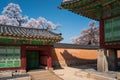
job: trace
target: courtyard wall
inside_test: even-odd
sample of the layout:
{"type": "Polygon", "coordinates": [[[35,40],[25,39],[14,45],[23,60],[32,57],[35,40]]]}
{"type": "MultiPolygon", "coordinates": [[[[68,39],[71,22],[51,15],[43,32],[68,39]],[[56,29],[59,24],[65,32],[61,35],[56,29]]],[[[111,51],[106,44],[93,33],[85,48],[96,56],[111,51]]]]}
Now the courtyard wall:
{"type": "Polygon", "coordinates": [[[52,55],[52,59],[53,63],[52,61],[54,67],[60,67],[69,66],[78,65],[93,64],[97,64],[97,58],[98,52],[97,52],[99,48],[98,46],[87,46],[72,44],[68,44],[58,43],[54,45],[54,47],[52,55]]]}

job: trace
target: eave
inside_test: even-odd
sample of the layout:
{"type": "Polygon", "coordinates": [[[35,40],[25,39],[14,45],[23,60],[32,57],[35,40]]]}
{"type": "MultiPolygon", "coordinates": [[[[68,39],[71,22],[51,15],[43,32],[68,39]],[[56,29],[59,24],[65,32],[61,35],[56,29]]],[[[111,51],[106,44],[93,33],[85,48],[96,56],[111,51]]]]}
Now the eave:
{"type": "Polygon", "coordinates": [[[66,1],[60,4],[62,5],[58,7],[61,9],[65,9],[72,12],[76,13],[76,14],[84,16],[95,20],[99,20],[98,21],[105,18],[119,14],[120,14],[120,0],[69,0],[71,1],[66,1]]]}

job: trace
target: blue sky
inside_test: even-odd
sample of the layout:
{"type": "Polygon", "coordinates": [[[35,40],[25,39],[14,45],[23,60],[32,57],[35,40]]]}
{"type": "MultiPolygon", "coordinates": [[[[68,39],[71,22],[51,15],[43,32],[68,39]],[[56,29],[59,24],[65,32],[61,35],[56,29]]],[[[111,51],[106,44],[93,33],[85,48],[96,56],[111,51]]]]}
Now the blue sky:
{"type": "Polygon", "coordinates": [[[43,17],[52,22],[55,24],[60,24],[63,26],[56,31],[58,33],[62,33],[62,37],[65,39],[61,42],[64,43],[71,43],[71,38],[75,36],[79,36],[82,30],[86,28],[91,20],[92,19],[89,19],[85,17],[81,16],[66,10],[61,10],[57,8],[60,4],[61,4],[62,0],[0,0],[0,15],[4,7],[8,5],[10,3],[12,3],[19,4],[22,10],[22,14],[28,16],[30,18],[34,18],[43,17]]]}

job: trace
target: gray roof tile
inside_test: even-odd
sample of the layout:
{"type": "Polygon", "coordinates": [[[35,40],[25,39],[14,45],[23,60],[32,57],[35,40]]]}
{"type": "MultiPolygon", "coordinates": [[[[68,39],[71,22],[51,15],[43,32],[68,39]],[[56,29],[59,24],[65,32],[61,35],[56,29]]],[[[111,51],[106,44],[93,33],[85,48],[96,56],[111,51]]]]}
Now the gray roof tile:
{"type": "Polygon", "coordinates": [[[50,40],[48,39],[55,40],[57,42],[61,41],[63,39],[60,34],[57,34],[47,30],[48,29],[43,29],[29,28],[21,27],[6,25],[0,25],[0,37],[6,37],[7,36],[13,38],[22,38],[35,39],[39,40],[42,39],[43,40],[45,39],[48,40],[46,39],[50,40]]]}

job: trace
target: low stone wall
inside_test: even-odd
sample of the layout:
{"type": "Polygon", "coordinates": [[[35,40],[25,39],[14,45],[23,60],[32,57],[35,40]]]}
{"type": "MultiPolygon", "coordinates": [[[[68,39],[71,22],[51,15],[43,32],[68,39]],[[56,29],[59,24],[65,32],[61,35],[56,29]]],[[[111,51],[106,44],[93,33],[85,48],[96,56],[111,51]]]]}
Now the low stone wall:
{"type": "Polygon", "coordinates": [[[98,48],[99,47],[93,46],[85,46],[70,44],[55,44],[54,47],[52,55],[53,66],[57,66],[61,67],[68,66],[78,65],[87,64],[97,64],[97,60],[98,50],[97,52],[98,48]]]}
{"type": "Polygon", "coordinates": [[[8,77],[12,77],[12,71],[1,71],[0,74],[0,78],[8,77]]]}
{"type": "Polygon", "coordinates": [[[0,78],[0,80],[31,80],[31,78],[28,74],[24,75],[26,74],[22,75],[18,75],[10,77],[6,77],[0,78]]]}
{"type": "Polygon", "coordinates": [[[24,70],[13,71],[15,70],[9,70],[7,71],[1,71],[0,74],[0,80],[31,80],[31,77],[27,74],[22,71],[24,70]]]}
{"type": "Polygon", "coordinates": [[[4,71],[0,71],[0,78],[11,77],[18,75],[26,75],[26,71],[24,70],[6,70],[4,71]]]}

